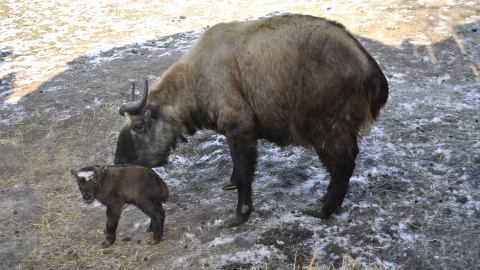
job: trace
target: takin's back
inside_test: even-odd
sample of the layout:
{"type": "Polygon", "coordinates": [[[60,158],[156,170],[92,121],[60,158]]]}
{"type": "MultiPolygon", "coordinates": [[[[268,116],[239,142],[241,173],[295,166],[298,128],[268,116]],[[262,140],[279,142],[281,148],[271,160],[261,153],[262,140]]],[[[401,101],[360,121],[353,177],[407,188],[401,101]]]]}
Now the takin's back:
{"type": "Polygon", "coordinates": [[[375,119],[381,107],[385,104],[388,94],[388,85],[385,77],[376,62],[355,38],[338,23],[321,18],[303,15],[285,15],[247,22],[234,22],[215,25],[207,30],[196,43],[180,60],[190,68],[188,75],[198,83],[193,89],[210,89],[206,91],[197,91],[198,100],[209,100],[212,111],[221,111],[227,103],[237,107],[235,111],[240,111],[247,107],[252,109],[256,119],[256,126],[259,136],[283,145],[292,143],[304,145],[312,143],[305,135],[307,129],[317,136],[321,136],[321,130],[336,125],[351,126],[355,129],[375,119]],[[242,102],[249,105],[242,108],[242,102]]]}

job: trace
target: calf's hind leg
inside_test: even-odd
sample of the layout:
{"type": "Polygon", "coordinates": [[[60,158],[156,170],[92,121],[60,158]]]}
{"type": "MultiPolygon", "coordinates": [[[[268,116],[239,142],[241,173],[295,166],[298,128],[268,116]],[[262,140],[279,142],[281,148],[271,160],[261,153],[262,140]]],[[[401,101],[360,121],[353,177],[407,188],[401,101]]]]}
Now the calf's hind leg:
{"type": "Polygon", "coordinates": [[[151,221],[149,227],[149,231],[153,231],[153,241],[150,243],[153,245],[157,244],[161,241],[163,234],[165,215],[165,210],[163,209],[161,200],[156,198],[144,200],[140,202],[135,203],[139,209],[151,218],[151,221]]]}

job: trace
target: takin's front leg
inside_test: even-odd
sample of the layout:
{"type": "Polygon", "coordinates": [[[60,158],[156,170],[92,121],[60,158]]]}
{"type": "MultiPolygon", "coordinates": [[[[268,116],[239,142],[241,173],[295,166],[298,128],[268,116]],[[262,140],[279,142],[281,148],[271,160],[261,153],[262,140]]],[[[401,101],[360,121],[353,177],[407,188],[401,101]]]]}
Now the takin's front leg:
{"type": "Polygon", "coordinates": [[[234,168],[233,170],[232,179],[236,179],[236,184],[238,195],[238,202],[235,216],[227,221],[226,225],[230,227],[244,223],[248,220],[253,209],[252,196],[252,185],[257,156],[257,138],[252,131],[244,132],[233,131],[231,132],[227,132],[226,135],[231,153],[234,168]]]}
{"type": "Polygon", "coordinates": [[[107,206],[107,210],[106,212],[107,216],[106,231],[106,240],[102,243],[102,247],[107,248],[111,246],[115,242],[116,238],[116,231],[118,224],[119,219],[124,205],[125,204],[121,203],[119,204],[118,204],[107,206]]]}

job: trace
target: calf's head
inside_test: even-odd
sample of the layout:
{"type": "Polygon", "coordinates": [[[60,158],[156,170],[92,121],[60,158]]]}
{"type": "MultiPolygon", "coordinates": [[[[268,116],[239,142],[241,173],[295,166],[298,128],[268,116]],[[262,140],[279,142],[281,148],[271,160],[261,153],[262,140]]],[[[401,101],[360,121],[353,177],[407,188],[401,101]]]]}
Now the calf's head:
{"type": "Polygon", "coordinates": [[[71,174],[73,175],[76,180],[83,198],[84,202],[88,204],[92,203],[95,199],[96,194],[98,193],[101,186],[100,179],[100,175],[101,171],[99,168],[91,166],[92,167],[85,167],[78,170],[71,170],[71,174]]]}
{"type": "MultiPolygon", "coordinates": [[[[175,145],[177,133],[173,125],[166,121],[165,114],[161,113],[159,107],[151,102],[147,103],[148,91],[148,83],[145,79],[143,97],[137,102],[130,102],[122,105],[119,112],[122,116],[126,116],[127,120],[125,125],[121,131],[118,138],[114,162],[116,164],[137,164],[152,168],[153,167],[161,166],[167,163],[170,151],[175,145]]],[[[132,98],[133,100],[134,85],[133,83],[132,90],[132,98]]]]}

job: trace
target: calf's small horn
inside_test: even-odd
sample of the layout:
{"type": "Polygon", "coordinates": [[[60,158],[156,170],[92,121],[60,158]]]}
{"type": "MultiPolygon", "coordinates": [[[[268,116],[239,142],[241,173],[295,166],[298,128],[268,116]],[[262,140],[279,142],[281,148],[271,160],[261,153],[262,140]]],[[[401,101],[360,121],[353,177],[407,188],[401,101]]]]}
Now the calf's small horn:
{"type": "Polygon", "coordinates": [[[141,98],[138,102],[134,102],[134,97],[135,83],[132,84],[132,89],[131,94],[132,102],[130,102],[126,103],[121,106],[119,111],[120,115],[125,116],[125,113],[130,113],[128,114],[134,115],[139,114],[141,110],[145,107],[147,101],[148,93],[148,82],[146,79],[144,82],[144,90],[141,98]]]}

